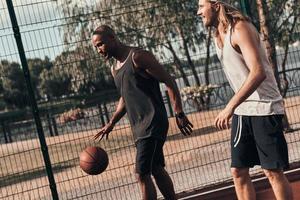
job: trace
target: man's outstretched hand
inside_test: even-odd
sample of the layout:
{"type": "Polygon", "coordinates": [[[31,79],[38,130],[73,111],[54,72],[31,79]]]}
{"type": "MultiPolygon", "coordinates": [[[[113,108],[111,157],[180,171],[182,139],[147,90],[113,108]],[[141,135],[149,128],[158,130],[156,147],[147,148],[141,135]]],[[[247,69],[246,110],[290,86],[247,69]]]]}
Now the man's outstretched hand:
{"type": "Polygon", "coordinates": [[[94,140],[98,140],[101,141],[104,137],[105,135],[107,140],[108,138],[108,137],[111,131],[113,130],[114,126],[112,123],[108,123],[98,131],[97,134],[96,133],[93,137],[94,140]]]}
{"type": "Polygon", "coordinates": [[[193,132],[192,127],[193,129],[193,125],[188,119],[185,115],[186,114],[181,114],[181,116],[176,116],[176,121],[177,125],[180,130],[182,134],[186,136],[191,134],[193,132]]]}

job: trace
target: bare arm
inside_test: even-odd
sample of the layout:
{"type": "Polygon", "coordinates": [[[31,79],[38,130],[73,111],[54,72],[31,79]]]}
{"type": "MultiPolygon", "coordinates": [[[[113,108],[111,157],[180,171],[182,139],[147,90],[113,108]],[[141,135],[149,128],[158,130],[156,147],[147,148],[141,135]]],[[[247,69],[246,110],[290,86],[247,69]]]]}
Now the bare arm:
{"type": "Polygon", "coordinates": [[[232,44],[235,48],[239,50],[242,55],[249,70],[249,74],[242,86],[236,93],[229,102],[223,111],[218,114],[215,121],[215,125],[220,129],[229,128],[229,121],[235,109],[243,102],[258,88],[261,83],[265,80],[266,76],[260,54],[259,53],[259,41],[260,43],[259,35],[254,26],[247,22],[243,22],[241,21],[236,24],[234,31],[232,35],[232,44]]]}
{"type": "MultiPolygon", "coordinates": [[[[126,109],[124,99],[121,97],[120,96],[117,107],[112,117],[109,122],[96,133],[93,138],[96,140],[100,138],[101,141],[106,134],[106,139],[108,139],[108,136],[109,134],[113,129],[115,125],[126,113],[126,109]]],[[[112,74],[114,77],[114,72],[112,67],[111,70],[112,74]]]]}
{"type": "Polygon", "coordinates": [[[171,74],[167,73],[156,59],[152,53],[145,51],[141,50],[136,52],[135,52],[133,56],[133,61],[136,68],[139,68],[144,70],[153,77],[159,81],[165,83],[169,95],[174,109],[175,113],[180,113],[183,115],[180,117],[176,117],[176,121],[179,128],[184,135],[191,134],[193,125],[190,122],[184,114],[183,112],[181,98],[179,90],[175,81],[170,75],[171,74]]]}
{"type": "Polygon", "coordinates": [[[241,52],[244,58],[250,72],[247,78],[244,83],[240,89],[233,97],[227,105],[234,109],[248,98],[258,87],[264,80],[266,76],[261,59],[261,55],[259,53],[259,45],[260,39],[255,27],[248,23],[244,22],[239,22],[236,26],[232,36],[233,45],[237,45],[241,52]]]}
{"type": "MultiPolygon", "coordinates": [[[[125,103],[123,97],[119,97],[121,98],[119,99],[117,107],[111,119],[110,119],[109,123],[114,126],[126,113],[125,103]]],[[[113,67],[111,67],[111,73],[114,78],[115,76],[115,71],[113,67]]]]}
{"type": "Polygon", "coordinates": [[[122,97],[120,97],[116,110],[113,115],[109,122],[111,124],[114,126],[126,113],[125,103],[122,97]]]}
{"type": "Polygon", "coordinates": [[[146,51],[141,50],[139,51],[134,53],[133,58],[134,63],[137,68],[141,68],[143,69],[153,77],[159,81],[165,83],[169,95],[175,112],[178,113],[183,111],[182,106],[180,94],[177,85],[175,81],[170,75],[171,74],[167,73],[156,59],[151,53],[146,51]]]}

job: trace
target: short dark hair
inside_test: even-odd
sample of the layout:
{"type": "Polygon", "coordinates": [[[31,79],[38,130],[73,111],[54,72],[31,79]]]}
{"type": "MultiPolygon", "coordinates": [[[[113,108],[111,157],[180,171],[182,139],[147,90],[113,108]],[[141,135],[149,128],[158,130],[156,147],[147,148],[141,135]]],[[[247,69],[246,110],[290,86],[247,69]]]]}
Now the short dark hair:
{"type": "Polygon", "coordinates": [[[110,26],[106,25],[103,25],[99,26],[94,30],[92,35],[102,35],[115,37],[116,35],[114,31],[110,26]]]}

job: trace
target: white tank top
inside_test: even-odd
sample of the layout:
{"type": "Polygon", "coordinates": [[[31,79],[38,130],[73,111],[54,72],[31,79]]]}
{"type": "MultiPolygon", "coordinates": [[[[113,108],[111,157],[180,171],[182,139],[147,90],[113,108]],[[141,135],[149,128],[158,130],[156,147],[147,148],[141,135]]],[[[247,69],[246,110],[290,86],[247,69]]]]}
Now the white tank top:
{"type": "MultiPolygon", "coordinates": [[[[261,56],[264,69],[266,73],[266,78],[252,94],[242,103],[235,109],[234,113],[238,115],[253,116],[259,116],[279,114],[284,114],[284,109],[283,100],[278,89],[275,77],[272,69],[267,57],[265,48],[262,41],[260,41],[259,52],[261,56]]],[[[235,93],[239,90],[245,81],[249,74],[249,70],[242,55],[233,48],[231,44],[231,28],[229,27],[224,39],[224,45],[223,49],[220,49],[217,44],[216,37],[215,40],[216,52],[223,66],[224,71],[227,78],[231,87],[235,93]]]]}

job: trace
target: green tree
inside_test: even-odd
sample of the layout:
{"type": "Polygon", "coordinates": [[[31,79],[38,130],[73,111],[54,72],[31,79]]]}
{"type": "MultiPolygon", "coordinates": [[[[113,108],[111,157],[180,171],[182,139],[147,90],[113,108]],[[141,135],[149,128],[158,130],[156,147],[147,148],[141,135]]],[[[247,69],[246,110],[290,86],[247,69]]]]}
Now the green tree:
{"type": "Polygon", "coordinates": [[[256,0],[257,11],[259,20],[259,24],[256,25],[260,28],[261,34],[267,50],[267,54],[270,62],[273,68],[277,81],[278,85],[281,90],[281,93],[285,96],[287,90],[286,75],[285,69],[286,59],[288,52],[289,44],[295,41],[297,38],[296,34],[293,34],[296,25],[298,20],[300,11],[299,4],[299,0],[289,0],[275,1],[267,0],[269,1],[256,0]],[[285,53],[284,57],[283,62],[279,64],[277,63],[276,48],[275,49],[276,44],[284,47],[284,51],[285,53]],[[281,87],[278,70],[280,64],[283,71],[284,79],[283,85],[281,87]],[[277,20],[271,20],[275,18],[277,20]]]}
{"type": "Polygon", "coordinates": [[[38,99],[41,97],[40,92],[40,76],[41,72],[45,69],[51,69],[53,65],[49,58],[47,57],[43,60],[39,58],[33,58],[27,59],[28,66],[30,73],[31,77],[31,81],[36,95],[38,99]]]}
{"type": "Polygon", "coordinates": [[[152,51],[157,55],[164,60],[168,60],[171,55],[175,67],[184,81],[185,85],[190,85],[189,81],[185,72],[187,70],[193,74],[197,86],[200,82],[192,56],[201,52],[201,44],[205,38],[202,32],[202,28],[197,22],[197,17],[195,13],[197,9],[197,1],[180,1],[176,2],[169,0],[159,0],[149,1],[133,0],[129,1],[119,0],[109,0],[99,1],[94,5],[77,1],[70,2],[65,0],[59,6],[66,17],[65,19],[67,24],[64,28],[64,38],[66,42],[83,41],[87,41],[93,28],[100,24],[110,24],[119,35],[121,40],[128,44],[145,47],[152,51]],[[182,60],[186,60],[188,64],[186,68],[182,60]]]}
{"type": "Polygon", "coordinates": [[[50,99],[54,97],[60,97],[64,95],[69,95],[71,92],[71,79],[66,71],[62,70],[58,67],[54,67],[49,70],[45,69],[41,72],[40,77],[41,82],[40,83],[40,91],[42,96],[48,98],[46,99],[50,99]]]}
{"type": "MultiPolygon", "coordinates": [[[[259,16],[259,25],[260,29],[267,51],[267,55],[271,64],[273,68],[277,83],[283,97],[285,97],[288,87],[288,80],[287,80],[285,68],[289,45],[291,43],[297,38],[292,36],[300,14],[299,0],[290,0],[274,1],[270,0],[266,1],[260,0],[256,0],[258,16],[259,16]],[[281,82],[279,77],[276,50],[275,46],[276,44],[284,46],[284,58],[281,64],[282,72],[283,70],[283,81],[281,82]],[[271,19],[277,19],[272,21],[271,19]]],[[[288,131],[292,130],[289,125],[288,119],[286,113],[283,122],[284,128],[288,131]]]]}
{"type": "Polygon", "coordinates": [[[86,94],[91,94],[99,91],[105,89],[111,89],[114,85],[112,77],[110,73],[109,67],[104,64],[96,53],[91,46],[87,46],[84,48],[77,48],[72,51],[64,51],[61,55],[57,56],[55,60],[55,64],[56,68],[59,68],[67,73],[70,78],[71,84],[71,88],[70,88],[73,93],[86,94]]]}
{"type": "Polygon", "coordinates": [[[8,106],[13,108],[15,107],[19,108],[23,108],[29,105],[29,103],[27,97],[25,81],[23,73],[19,63],[14,62],[10,62],[6,60],[2,60],[0,66],[0,71],[2,75],[3,97],[4,100],[8,106]]]}

